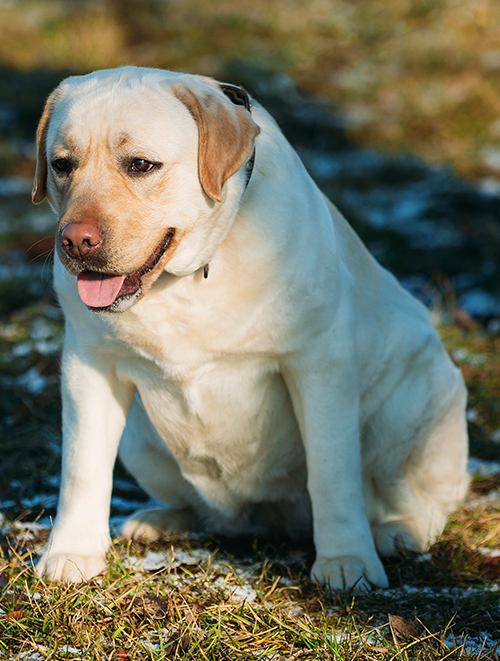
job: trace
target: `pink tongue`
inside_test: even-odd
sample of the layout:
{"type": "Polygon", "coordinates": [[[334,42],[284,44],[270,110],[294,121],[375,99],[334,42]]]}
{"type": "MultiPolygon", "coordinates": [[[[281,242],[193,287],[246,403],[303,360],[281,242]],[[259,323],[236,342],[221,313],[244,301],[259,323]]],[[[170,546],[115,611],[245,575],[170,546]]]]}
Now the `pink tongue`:
{"type": "Polygon", "coordinates": [[[78,275],[77,281],[78,291],[81,299],[88,307],[106,307],[112,304],[115,300],[121,288],[126,277],[125,275],[110,275],[86,271],[84,271],[78,275]]]}

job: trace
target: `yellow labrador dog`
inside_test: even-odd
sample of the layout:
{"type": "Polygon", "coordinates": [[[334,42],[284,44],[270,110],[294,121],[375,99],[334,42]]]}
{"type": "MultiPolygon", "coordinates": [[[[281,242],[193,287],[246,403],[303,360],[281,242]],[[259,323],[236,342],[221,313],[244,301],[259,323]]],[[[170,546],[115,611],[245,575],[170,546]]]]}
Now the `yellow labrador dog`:
{"type": "Polygon", "coordinates": [[[380,558],[400,548],[423,550],[439,536],[447,518],[467,489],[466,461],[465,388],[459,371],[453,366],[423,306],[402,289],[393,276],[378,265],[337,210],[319,190],[269,114],[239,88],[202,77],[152,69],[128,67],[66,79],[48,98],[38,130],[38,162],[32,200],[37,204],[47,196],[58,218],[54,284],[67,321],[62,370],[63,414],[63,467],[59,510],[52,537],[37,569],[48,578],[80,581],[104,570],[109,542],[108,522],[113,468],[117,453],[141,486],[166,507],[136,512],[123,526],[124,537],[154,539],[167,531],[197,529],[237,532],[277,531],[293,536],[313,534],[317,554],[311,577],[334,588],[362,591],[388,583],[380,558]]]}

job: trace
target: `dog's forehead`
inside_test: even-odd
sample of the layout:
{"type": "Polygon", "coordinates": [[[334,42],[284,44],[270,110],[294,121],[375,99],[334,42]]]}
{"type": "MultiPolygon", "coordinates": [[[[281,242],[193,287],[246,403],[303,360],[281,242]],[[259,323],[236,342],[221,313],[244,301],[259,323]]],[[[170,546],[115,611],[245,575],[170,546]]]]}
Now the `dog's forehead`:
{"type": "Polygon", "coordinates": [[[55,107],[49,129],[48,140],[49,145],[61,144],[71,149],[77,146],[83,147],[94,141],[118,148],[138,146],[142,142],[160,145],[163,139],[168,140],[170,145],[177,140],[183,145],[188,139],[197,137],[197,130],[193,119],[188,111],[171,90],[171,84],[178,84],[178,73],[170,76],[150,75],[120,75],[121,69],[108,75],[99,75],[108,72],[98,72],[85,76],[69,78],[60,86],[60,97],[55,107]]]}

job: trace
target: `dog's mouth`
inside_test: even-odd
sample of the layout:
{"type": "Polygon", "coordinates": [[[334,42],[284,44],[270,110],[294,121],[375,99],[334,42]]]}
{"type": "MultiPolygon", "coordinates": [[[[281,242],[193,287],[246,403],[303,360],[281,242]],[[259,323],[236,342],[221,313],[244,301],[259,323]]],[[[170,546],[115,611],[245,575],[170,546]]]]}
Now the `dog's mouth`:
{"type": "Polygon", "coordinates": [[[135,294],[141,287],[141,278],[155,268],[159,263],[163,255],[171,243],[175,230],[170,230],[163,241],[140,268],[131,274],[120,275],[88,270],[81,271],[77,277],[78,292],[83,303],[90,308],[102,311],[111,306],[119,299],[135,294]]]}

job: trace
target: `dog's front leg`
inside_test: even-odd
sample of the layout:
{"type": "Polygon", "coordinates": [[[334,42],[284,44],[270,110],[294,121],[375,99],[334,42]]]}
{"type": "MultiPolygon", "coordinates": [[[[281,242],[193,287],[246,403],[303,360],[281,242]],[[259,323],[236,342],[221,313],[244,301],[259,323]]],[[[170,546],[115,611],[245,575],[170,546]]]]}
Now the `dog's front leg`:
{"type": "Polygon", "coordinates": [[[120,382],[105,356],[100,356],[90,348],[78,342],[68,323],[66,333],[62,373],[63,423],[63,443],[62,476],[58,512],[51,538],[37,566],[38,573],[54,580],[65,580],[69,582],[88,580],[103,570],[106,565],[105,556],[110,544],[109,529],[109,513],[112,484],[112,474],[120,439],[134,392],[133,385],[120,382]]]}
{"type": "Polygon", "coordinates": [[[311,573],[313,579],[334,589],[354,589],[355,592],[366,592],[375,586],[386,587],[388,583],[383,566],[377,555],[366,513],[363,493],[359,423],[359,397],[355,361],[348,350],[335,356],[325,356],[321,349],[330,345],[327,337],[324,342],[312,343],[310,350],[287,361],[283,374],[292,398],[294,409],[300,426],[306,453],[308,476],[308,489],[312,504],[315,548],[317,555],[311,573]]]}

